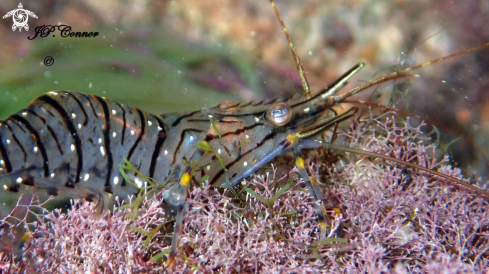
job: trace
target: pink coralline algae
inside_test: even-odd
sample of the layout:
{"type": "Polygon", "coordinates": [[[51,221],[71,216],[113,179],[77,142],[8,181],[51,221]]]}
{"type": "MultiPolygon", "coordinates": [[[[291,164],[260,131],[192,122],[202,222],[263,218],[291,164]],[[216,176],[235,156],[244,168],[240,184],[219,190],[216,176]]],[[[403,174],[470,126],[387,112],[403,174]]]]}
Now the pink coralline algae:
{"type": "MultiPolygon", "coordinates": [[[[436,175],[384,159],[337,151],[329,151],[307,156],[309,174],[323,186],[323,202],[328,210],[329,226],[327,238],[319,239],[319,225],[312,201],[297,171],[286,157],[263,169],[233,194],[227,191],[217,190],[203,183],[203,187],[194,187],[190,195],[177,257],[172,272],[275,273],[312,273],[323,272],[346,273],[480,273],[489,270],[489,220],[487,199],[436,175]]],[[[19,203],[15,211],[1,221],[0,273],[36,272],[43,273],[161,273],[167,271],[166,258],[171,240],[173,223],[166,213],[161,193],[144,199],[138,208],[132,207],[119,208],[96,215],[93,204],[73,201],[71,209],[67,213],[32,210],[30,215],[36,216],[35,220],[18,217],[20,209],[36,209],[38,204],[32,200],[27,205],[19,203]],[[29,234],[19,233],[15,225],[29,228],[29,234]]],[[[349,128],[342,130],[335,142],[347,146],[386,155],[424,166],[460,179],[461,171],[448,165],[447,157],[440,160],[435,147],[413,121],[401,121],[391,112],[359,122],[351,122],[349,128]]]]}

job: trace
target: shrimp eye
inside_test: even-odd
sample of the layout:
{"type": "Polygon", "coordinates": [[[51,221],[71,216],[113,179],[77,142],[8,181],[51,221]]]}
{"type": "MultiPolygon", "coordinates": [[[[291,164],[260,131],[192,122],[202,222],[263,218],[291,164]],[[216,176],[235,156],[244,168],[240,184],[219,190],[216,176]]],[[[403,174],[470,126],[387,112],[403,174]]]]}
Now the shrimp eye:
{"type": "Polygon", "coordinates": [[[290,122],[290,121],[292,117],[292,111],[290,107],[290,106],[285,103],[278,103],[274,105],[267,111],[266,116],[267,120],[276,126],[283,126],[290,122]]]}

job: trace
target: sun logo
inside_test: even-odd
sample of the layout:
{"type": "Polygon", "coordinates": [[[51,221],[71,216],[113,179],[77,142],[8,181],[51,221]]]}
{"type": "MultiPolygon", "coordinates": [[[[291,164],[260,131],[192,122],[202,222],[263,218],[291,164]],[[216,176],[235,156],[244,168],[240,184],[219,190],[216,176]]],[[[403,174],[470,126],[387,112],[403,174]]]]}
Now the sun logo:
{"type": "Polygon", "coordinates": [[[23,9],[23,5],[19,2],[18,8],[9,12],[3,16],[3,19],[7,18],[11,16],[13,17],[13,21],[12,30],[15,31],[18,27],[19,31],[21,31],[23,27],[27,32],[29,29],[29,27],[27,23],[28,21],[29,16],[33,17],[37,19],[39,17],[32,12],[28,10],[23,9]]]}

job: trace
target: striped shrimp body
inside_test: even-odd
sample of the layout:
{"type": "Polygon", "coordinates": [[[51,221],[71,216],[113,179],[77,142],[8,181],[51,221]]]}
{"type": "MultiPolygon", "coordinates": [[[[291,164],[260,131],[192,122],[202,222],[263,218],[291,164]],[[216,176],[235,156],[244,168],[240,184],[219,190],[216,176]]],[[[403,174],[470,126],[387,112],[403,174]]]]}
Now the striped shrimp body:
{"type": "Polygon", "coordinates": [[[122,197],[137,193],[137,189],[125,182],[119,173],[118,165],[124,157],[133,160],[134,164],[150,174],[149,170],[155,171],[155,166],[141,162],[149,152],[149,144],[156,145],[158,140],[166,137],[165,126],[161,118],[147,114],[137,109],[95,96],[72,92],[57,91],[48,93],[37,98],[25,109],[3,121],[0,127],[1,142],[0,149],[2,162],[0,179],[6,189],[19,192],[20,185],[26,185],[47,190],[47,194],[56,195],[63,193],[75,197],[83,197],[89,201],[103,197],[105,193],[112,193],[122,197]]]}
{"type": "MultiPolygon", "coordinates": [[[[328,108],[337,103],[330,95],[331,89],[312,97],[302,96],[286,101],[242,105],[226,102],[216,107],[183,114],[172,113],[159,116],[97,96],[65,91],[50,92],[35,99],[28,107],[9,117],[0,123],[0,181],[4,188],[15,192],[20,191],[23,185],[46,190],[51,195],[65,194],[75,197],[82,197],[89,201],[98,200],[109,193],[122,197],[138,193],[139,189],[126,182],[121,175],[118,167],[126,159],[143,174],[158,182],[177,181],[193,162],[199,162],[198,172],[193,173],[193,179],[199,181],[205,176],[209,178],[209,183],[215,186],[233,186],[284,151],[295,141],[290,138],[292,133],[300,133],[302,139],[319,132],[326,127],[352,115],[354,110],[338,116],[328,108]],[[201,140],[207,142],[215,154],[201,158],[204,152],[196,147],[201,140]]],[[[362,67],[362,63],[346,74],[348,78],[362,67]]],[[[144,182],[133,173],[133,181],[142,186],[144,182]]]]}

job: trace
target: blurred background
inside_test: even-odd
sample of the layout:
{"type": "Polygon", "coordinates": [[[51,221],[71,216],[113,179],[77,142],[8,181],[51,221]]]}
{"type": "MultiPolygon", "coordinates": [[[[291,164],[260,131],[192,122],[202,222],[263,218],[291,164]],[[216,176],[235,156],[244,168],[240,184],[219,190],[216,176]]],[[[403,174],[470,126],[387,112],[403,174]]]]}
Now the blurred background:
{"type": "MultiPolygon", "coordinates": [[[[115,1],[78,0],[68,1],[47,0],[43,1],[22,1],[23,7],[37,15],[39,19],[29,18],[29,31],[12,31],[12,17],[0,21],[0,120],[24,107],[39,94],[54,90],[73,90],[101,95],[155,113],[192,110],[213,106],[224,100],[243,101],[280,97],[284,98],[301,91],[300,80],[282,29],[268,0],[223,0],[205,1],[189,0],[167,1],[137,0],[115,1]],[[54,36],[28,40],[38,25],[68,24],[76,32],[100,32],[97,38],[62,38],[57,31],[54,36]],[[55,59],[52,66],[45,66],[42,59],[50,55],[55,59]]],[[[469,48],[489,41],[489,2],[483,0],[467,1],[380,1],[370,0],[330,1],[306,0],[277,0],[276,4],[282,15],[307,74],[312,90],[316,91],[330,83],[360,60],[368,61],[369,65],[352,81],[351,87],[401,67],[406,67],[469,48]]],[[[419,71],[422,78],[416,80],[410,85],[398,85],[396,95],[403,97],[400,108],[439,122],[473,140],[489,155],[489,50],[485,49],[448,60],[419,71]]],[[[488,169],[479,153],[467,142],[460,140],[448,146],[455,164],[465,168],[473,177],[483,175],[488,169]]],[[[18,7],[18,1],[0,1],[1,16],[18,7]]],[[[442,147],[454,140],[456,136],[444,134],[439,140],[442,147]]]]}

